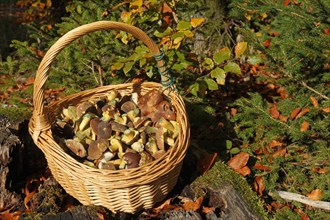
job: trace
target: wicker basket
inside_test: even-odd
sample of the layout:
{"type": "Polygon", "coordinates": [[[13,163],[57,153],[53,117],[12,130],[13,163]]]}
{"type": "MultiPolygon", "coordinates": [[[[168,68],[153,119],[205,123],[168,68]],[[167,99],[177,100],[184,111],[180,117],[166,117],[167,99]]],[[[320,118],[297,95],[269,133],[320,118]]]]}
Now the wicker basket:
{"type": "MultiPolygon", "coordinates": [[[[29,124],[29,131],[32,136],[35,143],[44,153],[51,171],[55,178],[68,193],[85,205],[95,204],[103,206],[114,212],[121,211],[133,213],[142,209],[152,208],[155,203],[163,200],[176,184],[181,168],[182,162],[187,150],[190,134],[189,124],[187,119],[184,102],[176,91],[168,92],[165,90],[164,94],[169,97],[177,115],[177,120],[180,125],[180,133],[176,140],[175,146],[170,148],[164,156],[150,163],[137,168],[112,171],[92,168],[81,163],[76,160],[68,154],[57,144],[52,135],[51,126],[59,116],[63,107],[74,105],[87,100],[92,101],[97,100],[111,90],[116,90],[123,95],[128,95],[137,90],[143,95],[147,92],[153,89],[161,89],[161,84],[153,82],[146,82],[138,85],[131,83],[104,86],[93,89],[83,91],[63,98],[55,102],[48,106],[44,106],[44,85],[47,79],[50,67],[59,52],[74,40],[84,35],[95,31],[104,30],[119,30],[127,32],[145,43],[157,59],[157,64],[161,72],[164,72],[165,64],[160,56],[160,52],[156,44],[141,30],[133,26],[123,23],[107,21],[99,21],[93,23],[81,26],[69,32],[60,38],[48,51],[41,62],[36,74],[33,98],[34,109],[32,117],[29,124]]],[[[162,80],[167,80],[165,74],[162,74],[162,80]]]]}

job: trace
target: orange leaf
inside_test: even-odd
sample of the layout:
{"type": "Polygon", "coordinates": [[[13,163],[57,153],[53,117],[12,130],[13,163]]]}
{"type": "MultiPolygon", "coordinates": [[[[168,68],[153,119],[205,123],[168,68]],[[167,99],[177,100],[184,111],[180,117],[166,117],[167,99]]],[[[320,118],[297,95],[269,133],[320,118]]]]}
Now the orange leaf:
{"type": "Polygon", "coordinates": [[[308,199],[316,201],[320,200],[323,194],[323,192],[321,190],[317,189],[313,190],[310,194],[307,194],[308,199]]]}
{"type": "Polygon", "coordinates": [[[266,39],[263,44],[266,48],[268,48],[272,46],[271,40],[270,39],[266,39]]]}
{"type": "Polygon", "coordinates": [[[258,192],[259,195],[263,195],[262,194],[265,188],[264,183],[264,178],[261,176],[257,176],[254,181],[254,185],[253,183],[254,189],[257,193],[258,192]]]}
{"type": "Polygon", "coordinates": [[[231,108],[230,111],[231,116],[235,116],[237,113],[237,109],[235,108],[231,108]]]}
{"type": "Polygon", "coordinates": [[[287,151],[286,148],[282,148],[284,149],[281,149],[275,152],[275,154],[274,152],[272,156],[275,158],[280,156],[284,156],[285,155],[287,151]]]}
{"type": "Polygon", "coordinates": [[[279,118],[280,114],[280,113],[277,108],[276,103],[273,104],[273,105],[269,110],[270,115],[274,118],[276,119],[279,118]]]}
{"type": "Polygon", "coordinates": [[[35,79],[34,77],[30,77],[26,79],[25,84],[27,86],[33,84],[35,79]]]}
{"type": "Polygon", "coordinates": [[[200,18],[191,18],[190,22],[193,28],[195,28],[199,26],[203,23],[205,19],[202,17],[200,18]]]}
{"type": "Polygon", "coordinates": [[[191,210],[195,211],[199,210],[203,201],[203,197],[199,197],[196,201],[192,202],[194,201],[189,201],[184,203],[183,205],[182,203],[182,207],[183,207],[185,211],[189,211],[191,210]]]}
{"type": "Polygon", "coordinates": [[[330,28],[325,28],[324,30],[323,28],[323,33],[327,35],[329,35],[330,33],[330,28]]]}
{"type": "Polygon", "coordinates": [[[308,130],[310,126],[309,123],[310,122],[304,121],[303,122],[301,125],[300,131],[303,132],[308,130]]]}
{"type": "Polygon", "coordinates": [[[280,115],[279,118],[279,120],[283,122],[287,122],[289,117],[288,116],[280,115]]]}
{"type": "Polygon", "coordinates": [[[215,208],[213,207],[208,207],[202,206],[202,213],[206,214],[212,211],[213,213],[215,210],[215,208]]]}
{"type": "Polygon", "coordinates": [[[213,154],[208,154],[198,161],[197,166],[198,169],[201,174],[203,174],[211,168],[211,167],[214,163],[217,156],[217,153],[211,153],[213,154]]]}
{"type": "Polygon", "coordinates": [[[229,166],[234,169],[234,170],[239,169],[245,166],[247,163],[249,159],[249,154],[244,152],[242,152],[238,154],[232,158],[227,162],[228,166],[229,166]]]}
{"type": "Polygon", "coordinates": [[[300,118],[301,117],[310,111],[310,109],[308,108],[303,108],[296,117],[296,119],[300,118]]]}
{"type": "Polygon", "coordinates": [[[257,163],[252,167],[255,169],[266,171],[270,171],[271,169],[267,166],[257,163]]]}
{"type": "Polygon", "coordinates": [[[295,109],[291,112],[290,117],[290,119],[293,120],[301,110],[301,108],[299,107],[295,109]]]}
{"type": "Polygon", "coordinates": [[[173,9],[166,3],[163,3],[162,9],[162,13],[173,13],[173,9]]]}
{"type": "Polygon", "coordinates": [[[288,94],[284,87],[279,87],[281,88],[278,88],[276,92],[279,94],[280,94],[281,98],[283,98],[283,99],[288,97],[288,94]]]}
{"type": "Polygon", "coordinates": [[[330,113],[330,107],[326,107],[328,108],[322,108],[323,111],[327,113],[330,113]]]}
{"type": "Polygon", "coordinates": [[[272,140],[269,144],[270,149],[271,148],[278,147],[282,147],[284,144],[281,142],[276,140],[272,140]]]}
{"type": "Polygon", "coordinates": [[[283,6],[288,6],[290,4],[290,0],[284,0],[283,2],[283,6]]]}
{"type": "Polygon", "coordinates": [[[28,209],[29,210],[28,202],[29,204],[29,202],[32,198],[35,193],[35,191],[31,191],[33,192],[26,192],[26,195],[24,199],[24,204],[27,210],[28,209]]]}
{"type": "Polygon", "coordinates": [[[319,107],[318,101],[315,97],[311,96],[310,97],[310,98],[314,107],[317,108],[319,107]]]}
{"type": "Polygon", "coordinates": [[[245,177],[246,176],[250,174],[251,172],[250,168],[247,166],[245,166],[239,169],[234,170],[240,174],[245,177]]]}
{"type": "Polygon", "coordinates": [[[304,213],[305,214],[302,214],[300,219],[303,220],[310,220],[309,216],[308,215],[304,213]]]}

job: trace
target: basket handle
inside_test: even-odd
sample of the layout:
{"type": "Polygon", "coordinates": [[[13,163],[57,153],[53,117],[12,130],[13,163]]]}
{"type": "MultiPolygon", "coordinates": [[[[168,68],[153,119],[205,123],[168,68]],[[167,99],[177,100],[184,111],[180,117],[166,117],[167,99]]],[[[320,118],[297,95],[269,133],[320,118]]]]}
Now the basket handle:
{"type": "Polygon", "coordinates": [[[35,81],[34,86],[33,99],[34,109],[32,117],[36,133],[39,133],[34,137],[39,136],[41,130],[49,129],[50,125],[45,117],[44,112],[44,86],[46,81],[48,77],[50,67],[54,60],[61,50],[65,48],[69,44],[75,40],[89,33],[101,30],[119,30],[127,32],[131,34],[138,39],[144,42],[144,43],[151,51],[157,61],[158,68],[161,75],[161,82],[169,82],[169,76],[166,68],[165,63],[162,58],[162,54],[159,49],[157,45],[149,38],[147,34],[140,29],[134,26],[127,24],[119,22],[109,21],[98,21],[92,23],[80,26],[68,32],[55,42],[47,52],[43,58],[40,64],[36,73],[35,81]]]}

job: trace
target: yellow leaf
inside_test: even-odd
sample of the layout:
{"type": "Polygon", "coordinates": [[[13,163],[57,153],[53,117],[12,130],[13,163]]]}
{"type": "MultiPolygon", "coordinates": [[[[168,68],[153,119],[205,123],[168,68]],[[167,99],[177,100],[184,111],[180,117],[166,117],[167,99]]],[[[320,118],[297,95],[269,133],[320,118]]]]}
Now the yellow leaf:
{"type": "Polygon", "coordinates": [[[131,12],[123,11],[120,16],[123,22],[128,23],[128,21],[129,21],[131,16],[131,12]]]}
{"type": "Polygon", "coordinates": [[[237,58],[243,54],[247,48],[247,42],[239,42],[235,47],[235,58],[237,58]]]}
{"type": "Polygon", "coordinates": [[[130,3],[130,8],[137,7],[141,7],[143,3],[143,0],[136,0],[130,3]]]}
{"type": "Polygon", "coordinates": [[[190,21],[193,28],[195,28],[199,26],[203,23],[205,19],[203,18],[191,18],[191,21],[190,21]]]}
{"type": "Polygon", "coordinates": [[[178,37],[174,39],[173,42],[175,44],[179,44],[182,40],[184,38],[180,37],[178,37]]]}
{"type": "Polygon", "coordinates": [[[320,200],[323,194],[323,192],[321,190],[317,189],[314,190],[309,194],[306,196],[311,200],[317,201],[320,200]]]}

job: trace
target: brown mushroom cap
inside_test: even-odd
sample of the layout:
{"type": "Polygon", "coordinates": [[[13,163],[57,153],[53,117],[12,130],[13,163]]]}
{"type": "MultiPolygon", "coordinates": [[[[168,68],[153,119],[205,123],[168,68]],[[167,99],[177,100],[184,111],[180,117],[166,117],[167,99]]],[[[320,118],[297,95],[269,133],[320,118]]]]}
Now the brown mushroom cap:
{"type": "Polygon", "coordinates": [[[110,123],[113,131],[117,131],[123,133],[127,128],[126,126],[114,121],[111,121],[110,123]]]}
{"type": "Polygon", "coordinates": [[[85,101],[87,102],[83,102],[77,105],[77,111],[76,109],[77,117],[79,118],[84,114],[88,112],[95,113],[96,113],[96,108],[91,102],[85,101]]]}
{"type": "Polygon", "coordinates": [[[136,104],[132,101],[127,101],[123,103],[120,108],[123,112],[127,113],[131,111],[132,111],[137,108],[136,104]]]}
{"type": "Polygon", "coordinates": [[[140,154],[131,152],[127,152],[123,155],[123,159],[125,160],[127,167],[128,168],[135,168],[139,166],[139,163],[141,158],[140,154]]]}
{"type": "Polygon", "coordinates": [[[101,121],[101,119],[99,118],[93,118],[90,122],[90,126],[93,132],[96,134],[98,133],[98,126],[101,121]]]}
{"type": "Polygon", "coordinates": [[[72,139],[68,139],[64,141],[66,142],[65,143],[68,148],[76,155],[82,158],[86,156],[86,151],[84,147],[79,141],[72,139]]]}
{"type": "Polygon", "coordinates": [[[97,133],[96,134],[102,139],[106,139],[110,138],[112,134],[112,130],[111,125],[109,122],[102,121],[98,123],[97,133]]]}
{"type": "Polygon", "coordinates": [[[104,151],[108,148],[109,144],[108,140],[104,139],[99,139],[94,141],[89,145],[88,150],[88,155],[87,159],[92,160],[98,159],[102,156],[104,151]]]}

